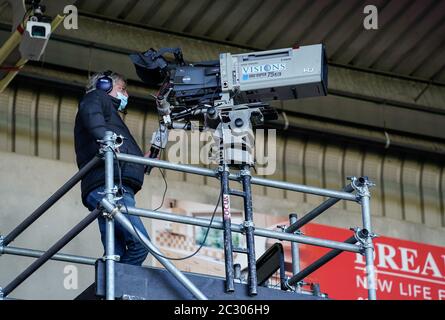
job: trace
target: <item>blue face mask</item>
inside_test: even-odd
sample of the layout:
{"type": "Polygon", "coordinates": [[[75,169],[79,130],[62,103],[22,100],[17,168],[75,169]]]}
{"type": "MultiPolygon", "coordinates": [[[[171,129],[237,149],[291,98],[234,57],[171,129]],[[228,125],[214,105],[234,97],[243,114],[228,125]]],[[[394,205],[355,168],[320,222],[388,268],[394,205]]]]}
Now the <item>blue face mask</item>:
{"type": "Polygon", "coordinates": [[[120,92],[117,92],[117,99],[121,100],[120,101],[120,106],[118,108],[119,111],[124,111],[127,105],[128,101],[128,97],[124,95],[120,92]]]}

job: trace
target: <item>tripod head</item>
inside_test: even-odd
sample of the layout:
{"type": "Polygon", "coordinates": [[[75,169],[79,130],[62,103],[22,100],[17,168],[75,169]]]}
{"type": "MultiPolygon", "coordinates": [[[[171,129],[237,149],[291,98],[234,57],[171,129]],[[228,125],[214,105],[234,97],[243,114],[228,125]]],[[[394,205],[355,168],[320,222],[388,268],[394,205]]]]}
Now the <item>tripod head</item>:
{"type": "Polygon", "coordinates": [[[255,144],[255,137],[253,129],[257,126],[263,124],[265,120],[265,113],[269,112],[268,117],[277,112],[273,109],[268,110],[268,106],[261,103],[256,104],[228,105],[217,107],[215,112],[220,120],[218,125],[214,131],[212,131],[215,143],[218,147],[217,150],[212,150],[212,159],[218,160],[218,164],[238,168],[245,165],[254,166],[255,162],[254,152],[255,144]]]}

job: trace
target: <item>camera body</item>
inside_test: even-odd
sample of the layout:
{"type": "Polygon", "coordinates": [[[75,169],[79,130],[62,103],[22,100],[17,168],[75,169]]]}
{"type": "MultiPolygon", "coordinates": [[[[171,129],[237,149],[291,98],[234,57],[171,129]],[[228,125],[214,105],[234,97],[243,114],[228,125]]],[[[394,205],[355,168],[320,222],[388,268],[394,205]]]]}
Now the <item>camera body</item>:
{"type": "Polygon", "coordinates": [[[136,72],[142,81],[150,85],[159,85],[163,96],[162,88],[172,89],[170,93],[172,105],[183,105],[190,106],[202,104],[214,105],[215,101],[223,99],[228,100],[233,99],[234,104],[280,100],[297,99],[327,95],[327,64],[324,45],[318,44],[314,45],[239,54],[224,53],[220,54],[219,60],[202,62],[186,65],[182,58],[182,54],[180,48],[165,48],[158,51],[151,49],[144,53],[131,54],[130,57],[136,68],[136,72]],[[162,55],[168,52],[175,54],[175,61],[169,61],[162,55]]]}
{"type": "Polygon", "coordinates": [[[205,63],[196,64],[192,66],[181,66],[175,69],[172,74],[173,90],[178,103],[188,105],[198,104],[202,103],[213,104],[214,100],[219,98],[221,93],[220,78],[219,79],[220,70],[219,61],[210,61],[205,63]]]}
{"type": "Polygon", "coordinates": [[[26,25],[26,32],[29,34],[30,38],[35,38],[48,40],[51,34],[51,25],[50,23],[35,21],[28,21],[26,25]]]}
{"type": "Polygon", "coordinates": [[[243,103],[278,100],[299,99],[327,95],[327,66],[324,45],[314,45],[257,52],[232,55],[228,52],[220,55],[221,82],[222,92],[227,92],[233,95],[237,94],[237,103],[243,103]]]}
{"type": "MultiPolygon", "coordinates": [[[[130,55],[140,79],[151,86],[159,86],[159,90],[155,98],[158,112],[161,117],[159,135],[162,128],[191,130],[191,120],[203,120],[199,130],[210,130],[219,147],[215,149],[219,163],[231,166],[255,165],[253,128],[261,125],[270,120],[277,120],[278,111],[266,102],[277,100],[297,99],[327,95],[327,64],[324,45],[315,45],[239,54],[224,53],[220,54],[219,60],[187,64],[183,61],[181,49],[177,48],[165,48],[158,51],[151,49],[145,52],[130,55]],[[174,61],[168,61],[162,54],[171,53],[175,56],[174,61]]],[[[157,146],[152,140],[152,149],[156,150],[157,146]]]]}

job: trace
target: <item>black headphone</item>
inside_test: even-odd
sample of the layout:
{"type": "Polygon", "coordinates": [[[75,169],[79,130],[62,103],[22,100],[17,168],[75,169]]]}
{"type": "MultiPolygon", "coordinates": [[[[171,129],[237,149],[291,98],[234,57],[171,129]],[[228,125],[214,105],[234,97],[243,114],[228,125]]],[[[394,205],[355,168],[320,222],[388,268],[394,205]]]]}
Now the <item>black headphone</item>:
{"type": "Polygon", "coordinates": [[[114,73],[113,72],[109,70],[102,73],[104,74],[98,78],[96,84],[96,89],[102,90],[106,92],[107,93],[111,92],[113,88],[113,80],[110,76],[114,73]]]}

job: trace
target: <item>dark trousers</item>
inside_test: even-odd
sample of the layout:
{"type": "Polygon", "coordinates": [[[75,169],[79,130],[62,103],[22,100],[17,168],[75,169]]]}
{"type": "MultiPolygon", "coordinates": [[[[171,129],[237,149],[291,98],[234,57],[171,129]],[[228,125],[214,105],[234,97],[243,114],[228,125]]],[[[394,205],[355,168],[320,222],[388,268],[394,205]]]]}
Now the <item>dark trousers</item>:
{"type": "MultiPolygon", "coordinates": [[[[120,256],[120,262],[133,265],[142,265],[149,252],[147,248],[136,238],[124,228],[122,226],[119,222],[115,221],[115,254],[120,256]]],[[[89,193],[86,199],[89,211],[93,211],[104,196],[104,186],[100,186],[89,193]]],[[[117,204],[126,204],[127,207],[135,207],[134,193],[132,189],[124,186],[126,191],[122,199],[118,200],[117,204]]],[[[141,217],[125,214],[126,218],[130,220],[134,227],[148,238],[148,234],[140,218],[141,217]]],[[[105,251],[106,241],[105,231],[106,229],[106,218],[101,215],[98,219],[99,228],[101,235],[101,239],[105,251]]]]}

